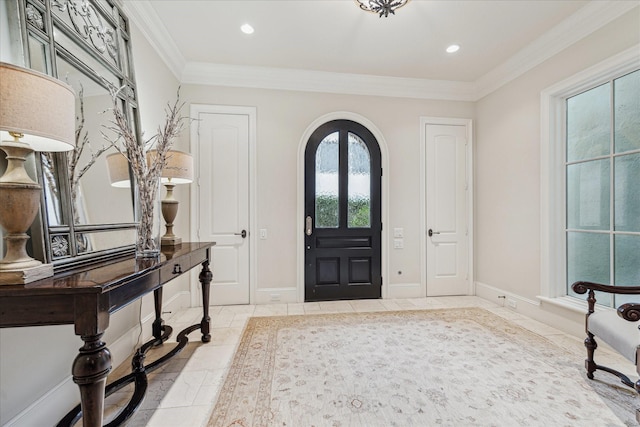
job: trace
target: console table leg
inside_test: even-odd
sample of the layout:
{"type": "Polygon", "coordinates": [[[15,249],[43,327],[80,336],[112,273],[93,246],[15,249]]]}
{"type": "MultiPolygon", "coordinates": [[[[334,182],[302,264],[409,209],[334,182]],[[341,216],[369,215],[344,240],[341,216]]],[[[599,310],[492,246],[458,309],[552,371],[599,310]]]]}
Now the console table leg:
{"type": "Polygon", "coordinates": [[[161,343],[162,339],[163,330],[162,329],[164,322],[161,316],[162,314],[162,302],[163,288],[161,287],[153,291],[154,293],[155,319],[152,325],[152,333],[155,339],[161,343]]]}
{"type": "Polygon", "coordinates": [[[212,280],[212,273],[209,267],[209,262],[208,260],[202,263],[202,270],[199,276],[199,281],[201,282],[203,303],[203,317],[201,322],[202,342],[208,342],[211,340],[210,329],[209,304],[210,292],[210,284],[212,280]]]}
{"type": "Polygon", "coordinates": [[[74,360],[72,368],[73,380],[79,387],[81,398],[81,405],[84,427],[102,427],[106,378],[111,369],[111,355],[105,343],[100,340],[102,334],[97,335],[87,336],[81,337],[85,344],[79,349],[79,353],[74,360]]]}

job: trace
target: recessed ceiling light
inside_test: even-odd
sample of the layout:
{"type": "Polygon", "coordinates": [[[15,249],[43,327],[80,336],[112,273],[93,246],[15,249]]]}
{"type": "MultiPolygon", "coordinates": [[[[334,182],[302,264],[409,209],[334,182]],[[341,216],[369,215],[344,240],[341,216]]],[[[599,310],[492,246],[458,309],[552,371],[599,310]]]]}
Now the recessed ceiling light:
{"type": "Polygon", "coordinates": [[[446,52],[449,53],[453,53],[457,52],[460,48],[460,46],[456,44],[452,44],[446,48],[446,52]]]}
{"type": "Polygon", "coordinates": [[[242,32],[246,34],[250,34],[254,33],[254,29],[250,24],[246,23],[240,27],[240,28],[242,32]]]}

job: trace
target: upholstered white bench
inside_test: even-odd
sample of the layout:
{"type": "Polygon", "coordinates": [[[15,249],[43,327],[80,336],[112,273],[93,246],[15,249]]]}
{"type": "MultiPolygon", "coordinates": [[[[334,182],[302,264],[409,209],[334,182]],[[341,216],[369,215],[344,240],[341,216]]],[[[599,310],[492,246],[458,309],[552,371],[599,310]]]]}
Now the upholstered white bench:
{"type": "MultiPolygon", "coordinates": [[[[627,287],[613,286],[589,282],[576,282],[571,286],[575,293],[582,294],[587,293],[588,311],[586,315],[586,329],[587,337],[584,342],[587,350],[587,357],[585,364],[588,378],[593,379],[595,370],[606,371],[619,377],[622,383],[634,389],[640,393],[640,378],[634,383],[624,374],[614,369],[597,364],[594,360],[594,354],[597,344],[594,337],[596,336],[615,350],[635,364],[637,373],[640,377],[640,303],[624,303],[615,310],[601,310],[595,311],[595,291],[621,295],[639,295],[638,299],[640,302],[640,286],[634,287],[627,287]]],[[[640,409],[636,409],[636,418],[640,423],[640,409]]]]}

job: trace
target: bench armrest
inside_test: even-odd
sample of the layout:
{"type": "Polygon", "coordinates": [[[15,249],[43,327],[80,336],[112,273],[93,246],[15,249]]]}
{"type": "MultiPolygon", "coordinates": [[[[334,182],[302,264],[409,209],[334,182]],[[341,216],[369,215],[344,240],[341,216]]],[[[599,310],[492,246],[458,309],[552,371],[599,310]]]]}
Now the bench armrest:
{"type": "MultiPolygon", "coordinates": [[[[594,312],[596,299],[595,296],[595,291],[599,291],[612,294],[635,295],[640,295],[640,286],[615,286],[583,281],[579,281],[572,284],[571,288],[578,294],[585,294],[588,290],[587,304],[588,302],[588,310],[587,317],[594,312]]],[[[632,321],[636,321],[640,319],[640,304],[632,303],[622,304],[618,309],[618,315],[626,320],[632,321]]]]}
{"type": "Polygon", "coordinates": [[[599,291],[607,293],[620,294],[640,294],[640,286],[615,286],[607,285],[596,283],[583,281],[579,281],[572,284],[573,291],[579,294],[583,294],[590,290],[599,291]]]}
{"type": "Polygon", "coordinates": [[[620,317],[626,320],[633,322],[640,320],[640,304],[636,303],[626,303],[617,308],[617,312],[620,317]]]}

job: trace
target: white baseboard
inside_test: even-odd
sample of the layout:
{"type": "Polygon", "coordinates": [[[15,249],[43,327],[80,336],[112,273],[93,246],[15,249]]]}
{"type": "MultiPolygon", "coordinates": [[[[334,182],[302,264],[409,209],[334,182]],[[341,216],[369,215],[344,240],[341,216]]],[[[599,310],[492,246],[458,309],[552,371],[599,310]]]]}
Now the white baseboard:
{"type": "MultiPolygon", "coordinates": [[[[280,287],[278,288],[269,288],[257,289],[255,292],[255,299],[252,303],[257,305],[262,304],[294,303],[298,302],[298,294],[299,290],[295,287],[280,287]]],[[[400,284],[392,284],[388,286],[387,293],[383,298],[387,299],[419,298],[424,296],[425,291],[420,283],[404,283],[400,284]]]]}
{"type": "Polygon", "coordinates": [[[397,299],[414,298],[418,298],[425,297],[425,290],[423,286],[419,283],[401,283],[399,284],[392,284],[388,285],[387,293],[386,294],[385,299],[397,299]]]}
{"type": "Polygon", "coordinates": [[[297,303],[298,289],[295,287],[281,287],[279,288],[269,288],[257,289],[255,293],[255,299],[254,304],[269,304],[292,303],[297,303]]]}
{"type": "MultiPolygon", "coordinates": [[[[265,304],[294,303],[298,303],[298,296],[299,290],[295,287],[281,287],[277,288],[264,288],[255,290],[255,300],[251,303],[256,305],[265,304]]],[[[384,297],[386,299],[397,298],[395,299],[410,298],[417,298],[424,297],[425,290],[420,283],[404,283],[402,284],[393,284],[388,286],[387,293],[384,297]]]]}
{"type": "MultiPolygon", "coordinates": [[[[46,392],[38,399],[16,416],[7,422],[3,427],[28,427],[53,425],[69,411],[78,404],[80,399],[78,387],[73,381],[71,375],[46,392]],[[51,420],[57,417],[55,421],[51,420]]],[[[129,357],[133,352],[137,342],[140,330],[138,323],[129,329],[113,342],[106,344],[112,355],[112,365],[114,369],[129,357]]],[[[189,292],[179,292],[170,299],[163,302],[163,310],[175,312],[189,306],[189,292]]],[[[155,313],[152,312],[142,319],[142,334],[139,345],[147,341],[152,336],[152,324],[155,319],[155,313]]],[[[78,337],[78,348],[82,343],[78,337]]],[[[69,360],[70,367],[73,360],[69,360]]]]}
{"type": "Polygon", "coordinates": [[[476,296],[498,304],[545,324],[556,328],[564,332],[580,338],[584,336],[584,317],[586,310],[581,313],[573,308],[547,303],[538,299],[534,300],[504,290],[481,282],[475,282],[476,292],[476,296]]]}

